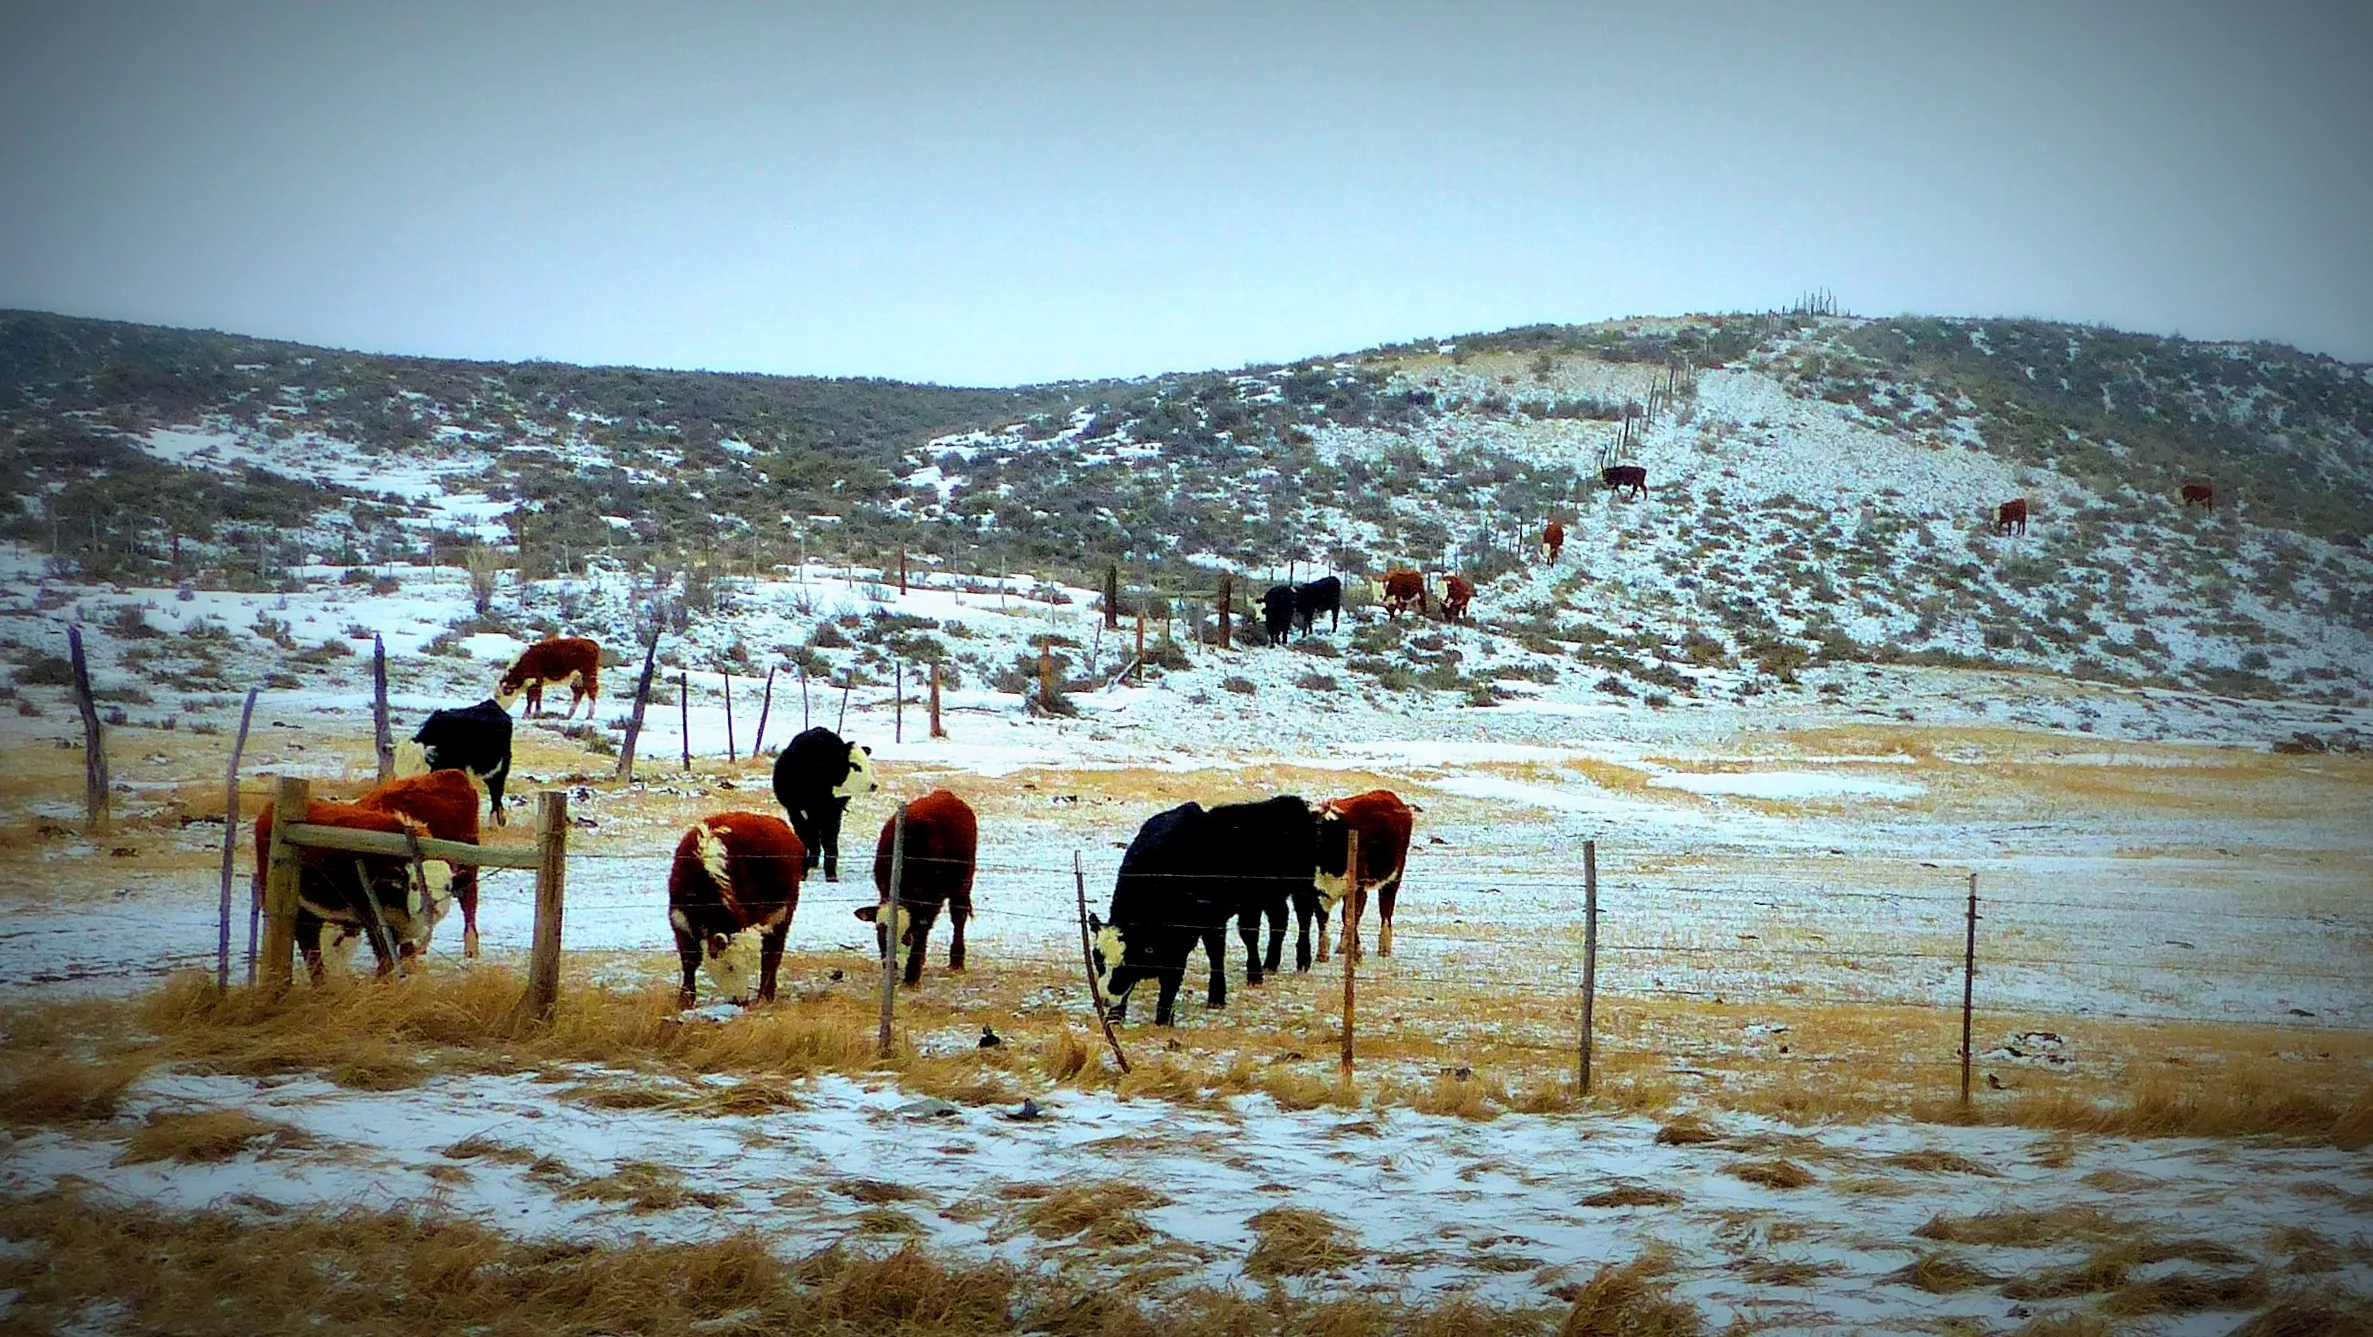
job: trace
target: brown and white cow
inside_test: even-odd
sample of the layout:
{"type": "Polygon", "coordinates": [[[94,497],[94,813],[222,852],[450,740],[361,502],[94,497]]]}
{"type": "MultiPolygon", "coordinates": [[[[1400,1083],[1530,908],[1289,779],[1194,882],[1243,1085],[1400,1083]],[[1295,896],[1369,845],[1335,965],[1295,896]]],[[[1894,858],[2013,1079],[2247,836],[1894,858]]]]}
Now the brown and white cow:
{"type": "Polygon", "coordinates": [[[1422,574],[1414,570],[1401,569],[1388,572],[1384,577],[1382,601],[1389,618],[1397,619],[1400,612],[1414,609],[1421,614],[1424,610],[1425,582],[1422,574]]]}
{"type": "Polygon", "coordinates": [[[690,1007],[695,999],[696,976],[705,971],[722,998],[739,1000],[749,991],[748,935],[755,931],[759,956],[757,998],[761,1002],[774,999],[780,961],[796,904],[806,854],[797,836],[782,818],[753,812],[733,811],[702,818],[685,833],[675,850],[668,887],[669,914],[682,968],[679,1006],[690,1007]]]}
{"type": "MultiPolygon", "coordinates": [[[[1345,921],[1356,929],[1371,891],[1376,895],[1380,917],[1379,955],[1391,956],[1393,915],[1413,828],[1413,809],[1391,791],[1380,789],[1320,804],[1316,811],[1318,843],[1317,864],[1311,895],[1295,897],[1298,915],[1297,968],[1306,970],[1311,960],[1310,925],[1314,916],[1318,924],[1317,960],[1324,960],[1329,952],[1327,923],[1330,912],[1349,895],[1345,921]],[[1359,832],[1360,874],[1356,888],[1347,881],[1348,832],[1359,832]]],[[[1347,941],[1356,941],[1356,932],[1347,931],[1347,941]]]]}
{"type": "MultiPolygon", "coordinates": [[[[380,975],[385,976],[426,950],[433,929],[449,897],[452,869],[442,861],[413,862],[395,856],[363,855],[311,846],[299,848],[299,898],[294,937],[313,983],[320,984],[325,976],[322,935],[325,924],[338,924],[345,936],[370,939],[380,975]],[[397,954],[392,960],[367,930],[372,905],[397,954]]],[[[424,823],[401,813],[324,800],[309,800],[302,820],[307,824],[395,834],[429,835],[424,823]]],[[[274,804],[266,803],[255,825],[255,892],[260,901],[276,814],[274,804]]]]}
{"type": "MultiPolygon", "coordinates": [[[[419,822],[425,835],[443,840],[472,844],[481,843],[477,793],[467,773],[448,767],[412,777],[395,779],[371,789],[354,801],[356,807],[401,814],[419,822]]],[[[476,921],[480,871],[475,867],[456,867],[451,878],[451,897],[461,912],[464,928],[464,956],[475,957],[480,953],[476,921]]]]}
{"type": "Polygon", "coordinates": [[[506,709],[524,688],[527,703],[522,717],[534,717],[542,713],[542,689],[547,686],[568,686],[573,694],[564,719],[571,717],[580,703],[584,703],[590,720],[598,690],[601,649],[597,641],[580,637],[549,638],[529,647],[498,680],[495,697],[506,709]]]}
{"type": "Polygon", "coordinates": [[[2185,507],[2197,506],[2213,510],[2214,504],[2214,487],[2212,483],[2203,481],[2185,482],[2181,488],[2181,499],[2185,507]]]}
{"type": "Polygon", "coordinates": [[[1559,521],[1551,520],[1546,525],[1543,532],[1541,546],[1544,557],[1549,564],[1555,565],[1560,559],[1565,538],[1565,529],[1559,521]]]}
{"type": "Polygon", "coordinates": [[[1613,465],[1602,469],[1602,485],[1612,492],[1620,492],[1629,488],[1635,497],[1644,497],[1647,488],[1645,467],[1638,465],[1613,465]]]}
{"type": "Polygon", "coordinates": [[[2028,504],[2025,498],[2017,498],[1998,504],[1993,515],[1995,532],[2002,535],[2025,534],[2028,520],[2028,504]]]}
{"type": "MultiPolygon", "coordinates": [[[[957,796],[941,788],[905,805],[906,818],[895,921],[898,942],[908,947],[903,976],[906,985],[920,984],[928,938],[944,903],[954,934],[947,959],[951,973],[965,970],[965,926],[972,912],[971,898],[978,841],[977,817],[972,809],[957,796]]],[[[881,827],[874,865],[874,878],[880,903],[855,910],[858,920],[877,924],[877,939],[889,932],[881,923],[881,906],[889,904],[896,814],[881,827]]]]}
{"type": "Polygon", "coordinates": [[[1457,622],[1463,619],[1476,590],[1471,582],[1461,575],[1453,574],[1447,577],[1441,601],[1442,616],[1445,620],[1457,622]]]}

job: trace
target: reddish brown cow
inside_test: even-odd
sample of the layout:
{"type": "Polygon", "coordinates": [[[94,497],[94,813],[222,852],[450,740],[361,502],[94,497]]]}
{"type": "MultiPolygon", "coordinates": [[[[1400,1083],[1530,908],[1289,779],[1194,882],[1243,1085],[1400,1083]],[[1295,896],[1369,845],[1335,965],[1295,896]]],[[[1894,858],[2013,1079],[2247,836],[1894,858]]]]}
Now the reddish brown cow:
{"type": "MultiPolygon", "coordinates": [[[[325,974],[321,935],[325,923],[337,923],[344,933],[370,939],[380,975],[390,974],[398,965],[367,932],[368,905],[376,903],[378,917],[405,966],[426,947],[449,891],[451,870],[443,861],[424,861],[417,875],[408,860],[391,856],[363,855],[308,846],[299,848],[299,899],[294,938],[312,981],[319,985],[325,974]]],[[[422,822],[401,813],[321,800],[309,800],[303,820],[306,824],[421,836],[429,834],[422,822]]],[[[275,817],[274,804],[266,803],[255,823],[255,893],[260,902],[275,817]]]]}
{"type": "Polygon", "coordinates": [[[695,998],[696,975],[705,970],[723,998],[738,999],[748,992],[747,930],[758,930],[759,975],[756,994],[760,1002],[774,999],[780,961],[798,896],[806,856],[800,840],[782,818],[745,811],[731,811],[701,819],[684,834],[675,851],[668,888],[669,914],[682,968],[679,1005],[690,1008],[695,998]]]}
{"type": "MultiPolygon", "coordinates": [[[[898,891],[897,940],[909,948],[902,977],[908,986],[919,984],[929,935],[943,904],[947,907],[953,935],[947,963],[951,973],[965,970],[965,926],[970,916],[978,836],[976,814],[964,801],[946,790],[936,790],[905,805],[906,821],[898,891]]],[[[889,901],[896,815],[883,824],[877,845],[873,876],[882,905],[889,901]]],[[[877,939],[885,936],[878,905],[855,910],[857,919],[877,924],[877,939]]]]}
{"type": "Polygon", "coordinates": [[[548,638],[528,648],[499,679],[495,697],[506,709],[524,687],[527,702],[523,717],[534,717],[542,713],[542,689],[548,685],[566,685],[573,691],[571,703],[563,718],[570,718],[580,703],[586,704],[588,720],[592,717],[594,700],[597,696],[601,653],[599,643],[583,637],[548,638]]]}
{"type": "Polygon", "coordinates": [[[2187,507],[2198,506],[2207,509],[2214,509],[2214,487],[2211,482],[2185,482],[2181,488],[2182,503],[2187,507]]]}
{"type": "Polygon", "coordinates": [[[1471,582],[1462,576],[1454,574],[1447,577],[1441,603],[1442,614],[1445,620],[1456,622],[1462,620],[1476,590],[1471,582]]]}
{"type": "Polygon", "coordinates": [[[2028,504],[2025,498],[2017,498],[1999,504],[1994,510],[1994,527],[1997,534],[2007,535],[2017,533],[2022,535],[2026,532],[2028,516],[2028,504]]]}
{"type": "Polygon", "coordinates": [[[1616,493],[1629,488],[1635,497],[1644,497],[1647,488],[1645,467],[1638,465],[1613,465],[1602,469],[1602,485],[1616,493]]]}
{"type": "Polygon", "coordinates": [[[1553,565],[1559,562],[1565,537],[1565,530],[1560,522],[1552,520],[1545,527],[1542,540],[1542,549],[1547,561],[1553,565]]]}
{"type": "MultiPolygon", "coordinates": [[[[1318,960],[1327,956],[1326,916],[1348,894],[1351,903],[1344,913],[1345,942],[1352,942],[1371,890],[1376,894],[1381,925],[1378,944],[1379,955],[1391,956],[1393,916],[1413,827],[1414,810],[1390,790],[1379,789],[1321,804],[1318,809],[1318,862],[1315,877],[1319,931],[1318,960]],[[1356,886],[1347,885],[1347,831],[1359,832],[1360,875],[1356,886]]],[[[1308,945],[1309,915],[1304,914],[1297,949],[1298,965],[1303,961],[1308,945]]]]}
{"type": "Polygon", "coordinates": [[[1425,588],[1424,578],[1419,572],[1403,569],[1386,573],[1383,584],[1383,603],[1390,618],[1396,618],[1401,611],[1414,609],[1422,613],[1424,608],[1425,588]]]}
{"type": "MultiPolygon", "coordinates": [[[[421,775],[389,781],[370,790],[354,801],[356,807],[402,814],[421,823],[425,836],[473,845],[481,842],[476,791],[467,773],[457,769],[440,769],[421,775]]],[[[480,953],[476,921],[480,871],[474,866],[455,867],[452,879],[452,896],[461,913],[464,927],[464,956],[475,957],[480,953]]]]}

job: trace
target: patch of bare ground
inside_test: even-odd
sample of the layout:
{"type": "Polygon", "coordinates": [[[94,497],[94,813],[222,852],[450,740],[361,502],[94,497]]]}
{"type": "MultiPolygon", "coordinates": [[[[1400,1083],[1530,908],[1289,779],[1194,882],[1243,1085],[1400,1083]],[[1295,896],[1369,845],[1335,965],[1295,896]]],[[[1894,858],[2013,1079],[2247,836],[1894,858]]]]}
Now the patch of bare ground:
{"type": "Polygon", "coordinates": [[[1306,1208],[1281,1206],[1255,1214],[1246,1221],[1256,1240],[1244,1263],[1247,1275],[1270,1282],[1282,1277],[1338,1272],[1362,1261],[1367,1255],[1332,1217],[1306,1208]]]}
{"type": "Polygon", "coordinates": [[[315,1147],[316,1140],[297,1128],[236,1109],[202,1110],[160,1110],[149,1113],[141,1125],[132,1132],[116,1161],[118,1165],[165,1161],[202,1165],[227,1161],[251,1150],[264,1154],[315,1147]]]}

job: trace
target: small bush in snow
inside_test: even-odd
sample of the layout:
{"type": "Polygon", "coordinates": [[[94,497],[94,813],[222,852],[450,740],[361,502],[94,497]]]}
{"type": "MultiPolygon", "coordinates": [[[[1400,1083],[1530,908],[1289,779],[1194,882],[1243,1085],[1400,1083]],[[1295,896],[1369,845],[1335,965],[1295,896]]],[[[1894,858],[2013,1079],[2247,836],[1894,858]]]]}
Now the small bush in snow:
{"type": "Polygon", "coordinates": [[[1339,691],[1341,686],[1334,675],[1321,673],[1307,673],[1297,678],[1294,683],[1296,687],[1304,690],[1330,692],[1339,691]]]}
{"type": "Polygon", "coordinates": [[[56,686],[72,685],[73,679],[71,660],[61,656],[43,654],[35,657],[27,662],[19,674],[18,680],[21,685],[56,686]]]}
{"type": "Polygon", "coordinates": [[[1628,698],[1635,695],[1632,689],[1620,679],[1611,674],[1602,678],[1596,685],[1596,690],[1609,695],[1628,698]]]}
{"type": "Polygon", "coordinates": [[[813,647],[822,648],[845,648],[853,643],[833,622],[826,621],[817,623],[808,643],[813,647]]]}
{"type": "Polygon", "coordinates": [[[1240,694],[1251,695],[1258,691],[1257,685],[1249,679],[1241,676],[1231,676],[1222,680],[1220,686],[1225,690],[1240,694]]]}

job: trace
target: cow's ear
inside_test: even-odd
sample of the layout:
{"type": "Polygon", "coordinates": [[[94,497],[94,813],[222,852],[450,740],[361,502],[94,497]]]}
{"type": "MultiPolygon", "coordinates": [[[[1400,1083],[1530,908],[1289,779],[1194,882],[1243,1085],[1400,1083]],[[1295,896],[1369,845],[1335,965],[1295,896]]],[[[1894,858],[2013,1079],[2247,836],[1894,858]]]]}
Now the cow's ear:
{"type": "Polygon", "coordinates": [[[860,750],[870,757],[873,753],[873,749],[868,745],[861,745],[860,750]]]}
{"type": "Polygon", "coordinates": [[[872,905],[855,908],[854,915],[858,920],[866,922],[875,922],[877,918],[877,907],[872,905]]]}
{"type": "Polygon", "coordinates": [[[1092,913],[1088,916],[1088,923],[1091,935],[1101,931],[1103,924],[1097,916],[1092,913]]]}
{"type": "Polygon", "coordinates": [[[715,957],[722,957],[726,952],[729,946],[729,940],[726,934],[713,932],[707,936],[707,949],[710,956],[715,957]]]}

